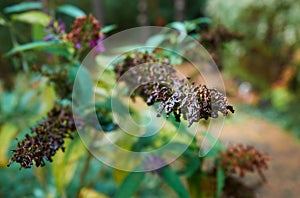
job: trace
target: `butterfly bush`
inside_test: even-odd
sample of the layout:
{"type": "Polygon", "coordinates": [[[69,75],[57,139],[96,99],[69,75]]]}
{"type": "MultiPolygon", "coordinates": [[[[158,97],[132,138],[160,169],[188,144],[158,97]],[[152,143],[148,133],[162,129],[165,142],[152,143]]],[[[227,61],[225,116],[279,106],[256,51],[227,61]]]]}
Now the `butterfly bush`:
{"type": "Polygon", "coordinates": [[[83,127],[83,121],[77,116],[76,120],[76,125],[73,116],[73,113],[71,107],[63,107],[56,104],[47,115],[45,119],[32,128],[30,128],[31,134],[26,134],[24,140],[19,141],[16,149],[12,150],[13,154],[10,159],[8,166],[10,166],[14,162],[21,164],[21,168],[31,168],[34,162],[37,167],[45,165],[45,160],[51,162],[52,162],[52,158],[60,148],[63,152],[65,150],[64,143],[66,138],[73,139],[73,134],[76,130],[76,126],[79,127],[83,127]]]}
{"type": "Polygon", "coordinates": [[[103,52],[105,47],[101,44],[103,39],[104,39],[104,35],[98,31],[102,30],[101,29],[101,26],[99,22],[96,18],[91,15],[88,16],[85,16],[77,18],[76,19],[75,23],[73,24],[71,32],[67,34],[67,39],[73,43],[75,48],[75,49],[80,50],[91,49],[97,46],[97,51],[99,52],[103,52]]]}
{"type": "Polygon", "coordinates": [[[176,70],[170,64],[170,60],[166,58],[159,59],[147,52],[143,53],[138,52],[127,55],[124,60],[116,64],[114,69],[118,81],[124,81],[129,88],[129,90],[133,90],[131,97],[141,96],[149,106],[159,102],[159,106],[157,110],[157,117],[161,116],[164,111],[167,117],[172,113],[174,114],[176,121],[180,121],[181,117],[189,122],[189,126],[202,119],[217,118],[220,111],[224,116],[228,114],[228,111],[234,113],[233,107],[227,103],[226,97],[216,89],[205,86],[207,85],[191,83],[185,78],[181,78],[176,74],[176,70]]]}
{"type": "Polygon", "coordinates": [[[223,168],[226,172],[231,173],[238,173],[242,177],[244,176],[246,172],[252,172],[257,171],[264,182],[265,180],[266,182],[266,178],[263,172],[264,169],[268,169],[268,162],[270,159],[269,157],[258,151],[252,146],[247,146],[239,144],[239,145],[232,146],[228,148],[225,152],[221,152],[218,160],[219,162],[219,166],[223,168]]]}
{"type": "Polygon", "coordinates": [[[46,27],[45,31],[48,33],[44,38],[45,41],[55,40],[59,40],[64,39],[64,38],[66,34],[66,28],[64,22],[60,19],[59,18],[56,22],[53,18],[46,27]]]}

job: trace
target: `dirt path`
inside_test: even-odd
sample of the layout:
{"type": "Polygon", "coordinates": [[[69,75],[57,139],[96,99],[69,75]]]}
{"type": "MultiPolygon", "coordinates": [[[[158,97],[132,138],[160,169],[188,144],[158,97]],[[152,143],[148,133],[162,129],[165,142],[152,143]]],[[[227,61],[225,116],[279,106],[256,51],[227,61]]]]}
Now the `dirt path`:
{"type": "MultiPolygon", "coordinates": [[[[258,189],[256,193],[257,197],[276,198],[296,198],[300,197],[300,143],[290,134],[284,131],[279,127],[265,120],[252,117],[245,114],[240,116],[237,112],[234,119],[226,121],[221,136],[221,141],[227,144],[234,144],[241,143],[253,145],[259,150],[268,154],[272,158],[269,169],[266,173],[266,176],[268,180],[268,184],[258,189]]],[[[254,180],[249,177],[242,180],[249,183],[254,180]]]]}
{"type": "MultiPolygon", "coordinates": [[[[226,120],[220,139],[225,145],[230,144],[237,144],[242,143],[248,145],[252,145],[260,151],[267,153],[272,158],[269,169],[265,173],[266,177],[268,180],[268,184],[263,186],[256,191],[256,197],[261,198],[300,198],[300,141],[287,132],[282,129],[274,123],[272,123],[266,120],[247,115],[247,112],[243,112],[237,109],[232,118],[226,120]]],[[[199,74],[199,73],[191,64],[186,64],[177,67],[178,71],[185,76],[193,77],[192,81],[199,83],[203,82],[203,80],[199,74]]],[[[237,98],[230,98],[229,101],[235,103],[240,103],[241,101],[249,103],[253,98],[248,95],[243,99],[237,97],[236,85],[232,85],[229,81],[225,79],[225,85],[228,92],[234,92],[233,96],[237,98]]],[[[251,174],[242,180],[248,184],[256,184],[260,176],[251,174]]],[[[207,77],[214,78],[214,72],[212,75],[207,77]]]]}

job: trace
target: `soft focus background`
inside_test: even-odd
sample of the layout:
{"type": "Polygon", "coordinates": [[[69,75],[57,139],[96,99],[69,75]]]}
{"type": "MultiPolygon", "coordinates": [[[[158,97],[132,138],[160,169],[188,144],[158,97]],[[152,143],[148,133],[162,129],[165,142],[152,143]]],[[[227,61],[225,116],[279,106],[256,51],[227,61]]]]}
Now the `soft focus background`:
{"type": "MultiPolygon", "coordinates": [[[[147,25],[163,26],[175,21],[193,20],[202,17],[207,17],[212,21],[204,28],[213,29],[221,25],[239,34],[243,35],[243,39],[222,44],[222,48],[217,50],[219,66],[223,76],[229,101],[235,106],[236,113],[226,120],[220,140],[226,145],[234,143],[242,143],[254,145],[257,149],[267,153],[271,156],[270,168],[266,173],[268,183],[262,186],[255,187],[255,180],[250,176],[243,179],[249,186],[253,185],[255,197],[297,197],[300,193],[300,173],[298,169],[300,165],[300,113],[300,50],[299,46],[300,32],[300,0],[263,0],[259,1],[251,0],[238,1],[234,0],[164,0],[160,1],[156,0],[61,0],[41,1],[51,8],[61,4],[71,4],[78,7],[87,13],[92,13],[104,25],[116,24],[116,29],[108,33],[108,36],[119,31],[138,26],[147,25]]],[[[36,168],[19,171],[17,165],[10,168],[6,167],[10,150],[15,144],[14,140],[20,132],[25,133],[24,129],[30,126],[42,117],[51,107],[55,98],[53,89],[49,86],[35,86],[33,78],[29,79],[24,75],[16,73],[17,69],[12,66],[14,59],[1,57],[0,62],[0,162],[0,197],[55,197],[56,192],[62,189],[66,190],[68,196],[75,196],[77,188],[80,183],[80,177],[75,177],[77,172],[68,173],[75,166],[65,167],[58,159],[51,168],[47,165],[44,169],[36,168]]],[[[105,197],[113,194],[125,174],[120,171],[115,171],[93,159],[89,168],[93,170],[88,174],[86,180],[91,181],[90,185],[101,194],[89,189],[83,189],[82,197],[105,197]]],[[[14,0],[1,0],[0,5],[0,53],[3,54],[13,47],[13,41],[10,36],[10,30],[5,26],[1,26],[2,16],[8,17],[3,11],[5,7],[22,2],[14,0]]],[[[144,184],[144,189],[139,195],[143,197],[162,196],[174,197],[174,193],[164,184],[161,189],[153,189],[150,178],[149,185],[144,184]]],[[[23,23],[16,21],[15,25],[22,32],[20,36],[21,42],[26,42],[36,30],[23,23]]],[[[73,20],[70,16],[62,14],[56,17],[62,18],[69,30],[73,20]]],[[[181,70],[186,71],[192,77],[194,71],[183,63],[181,70]]],[[[79,159],[82,148],[78,148],[78,156],[74,155],[73,160],[79,159]]]]}

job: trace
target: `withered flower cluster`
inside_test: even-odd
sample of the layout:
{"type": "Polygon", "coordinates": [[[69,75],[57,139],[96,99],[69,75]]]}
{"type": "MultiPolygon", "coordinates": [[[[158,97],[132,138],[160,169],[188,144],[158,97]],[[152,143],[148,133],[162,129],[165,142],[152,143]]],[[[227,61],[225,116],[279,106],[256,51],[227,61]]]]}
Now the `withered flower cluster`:
{"type": "Polygon", "coordinates": [[[224,152],[220,153],[219,160],[219,165],[227,172],[234,173],[238,173],[242,178],[245,174],[245,172],[252,172],[257,171],[264,182],[265,180],[266,182],[266,178],[263,173],[263,169],[268,169],[268,164],[266,163],[270,160],[269,157],[256,150],[253,146],[236,145],[229,148],[228,148],[226,152],[224,152]]]}
{"type": "Polygon", "coordinates": [[[233,107],[227,103],[226,97],[216,89],[210,89],[201,84],[197,85],[191,83],[185,78],[181,78],[176,74],[176,70],[169,63],[171,62],[167,58],[161,59],[155,58],[155,54],[151,56],[148,52],[144,53],[137,52],[127,56],[124,61],[115,65],[115,70],[116,76],[119,81],[124,81],[132,93],[131,97],[137,96],[141,96],[148,105],[152,105],[155,103],[159,103],[157,116],[161,116],[164,111],[167,117],[172,113],[174,114],[176,121],[180,122],[181,114],[184,120],[188,120],[190,126],[195,122],[199,122],[200,119],[208,119],[209,117],[216,118],[218,117],[218,112],[221,112],[224,116],[228,114],[228,110],[234,112],[233,107]]]}
{"type": "Polygon", "coordinates": [[[91,15],[88,16],[78,17],[72,27],[72,31],[67,35],[67,39],[73,42],[75,49],[84,49],[93,48],[103,40],[104,35],[99,32],[101,28],[101,26],[99,22],[96,18],[91,15]]]}
{"type": "MultiPolygon", "coordinates": [[[[72,134],[76,129],[76,128],[71,107],[64,107],[55,105],[47,115],[47,116],[42,122],[31,128],[31,134],[26,134],[25,139],[19,141],[16,149],[12,150],[13,154],[10,158],[8,166],[9,166],[14,162],[18,163],[22,166],[19,168],[30,168],[34,162],[37,167],[45,165],[45,160],[52,162],[52,158],[60,148],[63,152],[65,150],[64,143],[64,138],[73,138],[72,134]]],[[[83,126],[83,122],[78,124],[83,126]]],[[[75,119],[78,120],[80,121],[80,119],[75,119]]]]}
{"type": "Polygon", "coordinates": [[[229,30],[225,27],[221,25],[214,29],[206,30],[200,33],[199,42],[207,49],[218,66],[221,68],[221,62],[220,57],[218,51],[222,45],[222,44],[233,41],[234,40],[242,40],[243,36],[242,35],[235,32],[233,32],[229,30]]]}

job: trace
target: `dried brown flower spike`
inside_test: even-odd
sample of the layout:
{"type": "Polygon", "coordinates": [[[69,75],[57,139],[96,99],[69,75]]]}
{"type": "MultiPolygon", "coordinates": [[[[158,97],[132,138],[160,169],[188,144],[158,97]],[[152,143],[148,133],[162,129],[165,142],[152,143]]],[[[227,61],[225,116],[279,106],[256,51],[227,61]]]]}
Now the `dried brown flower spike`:
{"type": "Polygon", "coordinates": [[[124,61],[115,65],[115,70],[116,76],[119,81],[124,81],[129,88],[133,93],[132,97],[137,96],[135,95],[141,96],[148,105],[152,105],[155,103],[159,103],[157,116],[161,116],[162,112],[165,112],[168,117],[172,112],[179,123],[181,114],[185,120],[188,120],[190,126],[195,122],[199,122],[200,119],[208,119],[209,117],[216,118],[218,117],[218,112],[222,113],[224,116],[228,114],[228,111],[234,112],[233,107],[227,103],[226,97],[216,89],[210,89],[203,85],[194,85],[194,83],[189,83],[187,79],[183,79],[177,76],[174,67],[169,65],[170,61],[166,58],[162,59],[158,59],[148,53],[143,53],[137,52],[127,56],[124,61]],[[125,73],[127,77],[122,78],[125,73]]]}
{"type": "Polygon", "coordinates": [[[26,134],[25,139],[18,142],[18,145],[16,149],[12,150],[13,154],[9,161],[8,167],[14,162],[20,163],[21,168],[30,168],[34,162],[37,167],[45,165],[45,160],[52,162],[52,157],[55,155],[56,151],[60,149],[64,152],[64,138],[73,138],[72,134],[76,129],[76,128],[71,107],[54,106],[45,119],[39,124],[31,129],[31,132],[33,135],[26,134]]]}

